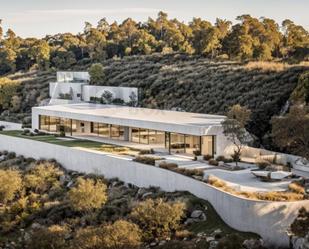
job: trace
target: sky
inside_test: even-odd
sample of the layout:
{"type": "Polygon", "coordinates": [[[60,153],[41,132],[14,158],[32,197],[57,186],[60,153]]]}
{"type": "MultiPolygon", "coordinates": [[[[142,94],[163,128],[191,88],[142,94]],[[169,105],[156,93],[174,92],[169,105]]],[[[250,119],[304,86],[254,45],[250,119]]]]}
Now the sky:
{"type": "Polygon", "coordinates": [[[148,17],[155,18],[160,10],[168,13],[170,18],[176,18],[181,21],[187,22],[191,21],[193,17],[199,17],[214,22],[217,17],[230,20],[236,23],[235,19],[238,15],[249,14],[255,17],[267,17],[272,18],[280,23],[285,19],[290,19],[296,23],[302,25],[309,31],[309,0],[107,0],[5,0],[0,0],[0,17],[3,21],[3,29],[12,28],[16,34],[22,37],[42,37],[53,34],[66,32],[77,33],[82,31],[84,26],[84,22],[87,21],[95,25],[101,18],[106,17],[109,22],[115,21],[120,22],[129,17],[142,22],[147,21],[148,17]]]}

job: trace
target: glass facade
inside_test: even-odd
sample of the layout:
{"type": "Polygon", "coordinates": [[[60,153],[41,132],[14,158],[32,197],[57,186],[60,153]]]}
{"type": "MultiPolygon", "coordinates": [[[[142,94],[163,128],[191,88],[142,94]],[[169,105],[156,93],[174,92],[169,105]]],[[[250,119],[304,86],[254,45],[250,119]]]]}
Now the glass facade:
{"type": "Polygon", "coordinates": [[[202,155],[212,155],[216,154],[216,136],[200,136],[188,135],[176,133],[132,127],[126,127],[118,125],[75,120],[63,118],[40,115],[39,118],[39,129],[42,130],[55,133],[63,131],[68,135],[95,135],[99,137],[103,137],[118,140],[124,140],[142,144],[152,145],[158,148],[165,148],[172,153],[176,153],[195,154],[195,152],[200,151],[202,155]]]}

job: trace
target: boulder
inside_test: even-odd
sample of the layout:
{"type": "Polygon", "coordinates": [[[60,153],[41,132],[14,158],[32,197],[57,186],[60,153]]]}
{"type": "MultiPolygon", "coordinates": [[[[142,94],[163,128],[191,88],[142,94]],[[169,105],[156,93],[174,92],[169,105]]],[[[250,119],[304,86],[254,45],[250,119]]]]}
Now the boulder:
{"type": "Polygon", "coordinates": [[[249,240],[245,240],[243,243],[243,247],[246,249],[262,249],[263,247],[263,240],[261,239],[247,239],[249,240]]]}
{"type": "Polygon", "coordinates": [[[201,215],[204,214],[202,210],[194,210],[191,214],[191,218],[196,218],[194,219],[200,218],[201,215]]]}

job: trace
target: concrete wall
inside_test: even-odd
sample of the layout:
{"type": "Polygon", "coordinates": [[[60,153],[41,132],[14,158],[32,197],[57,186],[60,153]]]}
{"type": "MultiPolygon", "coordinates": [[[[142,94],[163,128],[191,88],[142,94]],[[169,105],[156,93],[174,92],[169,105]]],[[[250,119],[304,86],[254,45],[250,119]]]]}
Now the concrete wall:
{"type": "Polygon", "coordinates": [[[136,104],[138,101],[138,88],[126,87],[120,87],[102,86],[87,85],[83,86],[83,100],[89,102],[91,97],[94,97],[101,98],[102,94],[106,91],[112,92],[114,100],[116,98],[122,99],[125,103],[130,102],[130,96],[132,92],[135,94],[136,98],[136,104]]]}
{"type": "Polygon", "coordinates": [[[165,191],[172,191],[181,190],[188,191],[200,198],[207,200],[212,204],[218,213],[225,222],[232,227],[238,230],[252,232],[260,234],[268,245],[275,245],[274,248],[280,246],[288,246],[289,242],[289,238],[286,234],[286,230],[297,215],[299,208],[303,206],[309,209],[309,201],[287,202],[274,202],[250,200],[238,197],[222,191],[202,182],[193,179],[170,171],[155,167],[137,163],[130,160],[122,159],[116,156],[108,155],[98,152],[93,152],[30,140],[0,135],[0,150],[10,150],[27,157],[40,158],[54,158],[65,167],[69,169],[87,173],[94,172],[98,172],[109,178],[117,177],[124,182],[131,183],[140,187],[158,186],[165,191]]]}
{"type": "Polygon", "coordinates": [[[0,121],[0,126],[4,126],[5,128],[5,130],[18,130],[22,129],[22,124],[20,123],[15,123],[3,121],[0,121]]]}
{"type": "Polygon", "coordinates": [[[57,72],[57,81],[60,82],[71,82],[75,80],[82,81],[86,81],[86,82],[90,80],[90,76],[88,72],[81,72],[63,71],[59,71],[61,72],[57,72]]]}

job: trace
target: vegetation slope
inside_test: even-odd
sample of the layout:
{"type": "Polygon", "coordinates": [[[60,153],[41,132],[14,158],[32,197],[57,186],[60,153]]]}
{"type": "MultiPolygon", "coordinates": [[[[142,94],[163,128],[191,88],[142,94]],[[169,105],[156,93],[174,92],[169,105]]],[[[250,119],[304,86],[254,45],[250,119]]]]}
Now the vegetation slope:
{"type": "MultiPolygon", "coordinates": [[[[248,128],[250,132],[258,137],[262,141],[263,136],[270,131],[270,121],[271,117],[280,113],[293,91],[297,87],[300,76],[309,69],[305,64],[286,65],[288,64],[274,63],[252,62],[247,64],[238,62],[210,60],[200,56],[191,56],[183,54],[171,54],[167,55],[155,54],[146,56],[131,56],[120,59],[109,59],[104,62],[106,80],[103,85],[138,87],[140,91],[140,106],[163,109],[178,109],[186,111],[202,113],[224,114],[231,105],[240,104],[251,109],[253,113],[248,128]]],[[[22,121],[26,124],[30,124],[30,118],[31,107],[39,104],[43,99],[48,98],[48,82],[53,81],[55,76],[54,70],[40,72],[36,71],[23,74],[14,74],[9,77],[20,82],[14,93],[11,93],[12,97],[17,96],[20,100],[17,107],[10,103],[2,114],[0,119],[15,121],[22,121]]],[[[91,64],[74,66],[74,70],[87,70],[91,64]]]]}

